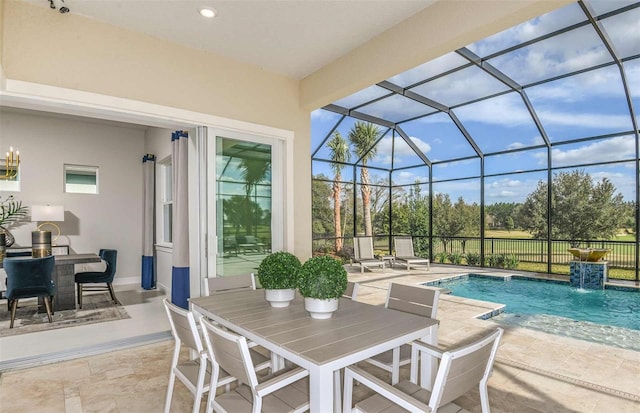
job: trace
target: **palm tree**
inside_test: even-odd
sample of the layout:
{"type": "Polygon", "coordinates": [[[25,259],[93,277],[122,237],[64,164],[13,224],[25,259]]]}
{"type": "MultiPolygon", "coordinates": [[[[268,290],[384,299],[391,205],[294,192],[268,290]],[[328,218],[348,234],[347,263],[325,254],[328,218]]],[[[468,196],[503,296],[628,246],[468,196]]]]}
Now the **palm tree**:
{"type": "Polygon", "coordinates": [[[381,132],[377,126],[372,123],[357,121],[349,133],[349,140],[354,147],[356,155],[361,161],[361,192],[363,207],[363,215],[365,234],[367,236],[372,236],[372,223],[370,205],[371,190],[369,183],[369,177],[367,165],[367,161],[375,157],[378,149],[374,146],[380,136],[381,132]]]}
{"type": "Polygon", "coordinates": [[[347,143],[341,135],[339,131],[335,131],[332,138],[327,144],[330,150],[330,156],[332,161],[331,168],[334,173],[334,179],[332,189],[332,195],[334,203],[334,215],[335,241],[335,248],[336,252],[342,250],[343,246],[343,236],[341,224],[341,193],[342,189],[341,176],[341,172],[345,165],[343,164],[350,160],[351,154],[347,143]]]}
{"type": "Polygon", "coordinates": [[[251,200],[252,192],[255,197],[255,189],[259,183],[263,182],[267,174],[270,170],[271,164],[270,158],[253,158],[245,157],[240,160],[240,170],[241,176],[245,184],[244,186],[245,192],[245,211],[247,220],[245,222],[247,234],[253,234],[255,217],[254,216],[255,212],[251,200]]]}

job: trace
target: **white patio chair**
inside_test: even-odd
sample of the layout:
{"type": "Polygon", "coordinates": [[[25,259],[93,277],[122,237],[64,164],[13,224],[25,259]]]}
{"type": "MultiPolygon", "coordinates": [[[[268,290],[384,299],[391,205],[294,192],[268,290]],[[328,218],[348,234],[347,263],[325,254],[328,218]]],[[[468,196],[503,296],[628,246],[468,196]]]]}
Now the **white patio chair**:
{"type": "MultiPolygon", "coordinates": [[[[164,305],[168,316],[175,345],[171,365],[169,381],[166,395],[164,412],[169,413],[171,405],[172,396],[176,377],[180,380],[194,396],[193,413],[199,412],[202,396],[210,390],[210,369],[208,369],[208,354],[204,348],[200,334],[196,324],[193,312],[185,310],[171,303],[168,299],[164,299],[164,305]],[[181,360],[180,355],[182,344],[191,351],[195,358],[181,360]]],[[[221,372],[217,385],[221,386],[230,384],[234,379],[225,372],[221,372]]]]}
{"type": "Polygon", "coordinates": [[[428,271],[430,268],[430,260],[427,258],[419,257],[415,256],[412,237],[410,236],[394,236],[395,262],[406,265],[408,271],[410,270],[412,265],[417,264],[426,264],[428,271]]]}
{"type": "Polygon", "coordinates": [[[352,366],[345,368],[345,384],[343,412],[357,411],[362,413],[373,412],[407,411],[412,412],[436,412],[478,385],[480,393],[482,413],[490,413],[487,385],[503,330],[499,328],[494,332],[471,344],[444,352],[439,349],[418,341],[413,343],[412,375],[410,380],[401,382],[392,386],[358,367],[352,366]],[[437,357],[441,359],[434,386],[431,392],[419,386],[416,379],[418,353],[422,357],[437,357]],[[352,396],[354,380],[377,393],[357,404],[352,411],[352,396]]]}
{"type": "MultiPolygon", "coordinates": [[[[336,409],[337,411],[341,400],[341,393],[342,389],[341,382],[341,370],[336,370],[334,373],[334,395],[337,404],[336,409]]],[[[356,301],[359,288],[359,283],[355,282],[347,282],[347,288],[342,296],[343,298],[347,298],[356,301]]]]}
{"type": "Polygon", "coordinates": [[[221,276],[204,278],[203,282],[204,284],[204,294],[207,296],[214,294],[247,290],[255,290],[256,288],[255,277],[253,273],[247,274],[229,276],[221,276]]]}
{"type": "MultiPolygon", "coordinates": [[[[389,309],[401,311],[434,319],[436,318],[440,292],[440,290],[428,287],[413,285],[406,285],[394,283],[390,283],[386,300],[385,307],[389,309]]],[[[391,382],[394,386],[399,380],[399,371],[400,367],[411,363],[411,348],[410,344],[405,344],[400,347],[385,352],[364,361],[391,373],[391,382]]]]}
{"type": "Polygon", "coordinates": [[[380,266],[383,270],[385,267],[385,261],[377,259],[374,255],[373,242],[373,238],[369,236],[353,237],[354,251],[354,255],[353,262],[360,265],[361,273],[367,268],[375,266],[380,266]]]}
{"type": "Polygon", "coordinates": [[[351,299],[352,300],[356,300],[357,298],[358,290],[360,285],[356,282],[351,282],[351,281],[347,283],[347,287],[345,291],[342,296],[342,297],[351,299]]]}
{"type": "Polygon", "coordinates": [[[206,344],[213,366],[212,383],[218,382],[221,370],[227,371],[238,379],[238,386],[232,391],[218,395],[210,392],[207,403],[207,413],[214,411],[219,413],[224,412],[234,413],[239,412],[303,412],[309,410],[309,398],[308,371],[299,367],[281,370],[274,375],[258,377],[255,372],[254,365],[250,356],[246,338],[222,329],[203,318],[200,321],[203,329],[206,344]]]}
{"type": "MultiPolygon", "coordinates": [[[[203,279],[204,289],[205,296],[210,296],[216,294],[256,289],[255,275],[252,273],[246,274],[228,276],[207,277],[203,279]]],[[[256,367],[258,371],[270,366],[273,370],[277,369],[279,361],[278,356],[271,354],[271,366],[260,364],[256,367]]],[[[249,342],[249,347],[253,348],[257,347],[256,342],[249,342]]],[[[194,311],[198,322],[202,315],[194,311]]]]}

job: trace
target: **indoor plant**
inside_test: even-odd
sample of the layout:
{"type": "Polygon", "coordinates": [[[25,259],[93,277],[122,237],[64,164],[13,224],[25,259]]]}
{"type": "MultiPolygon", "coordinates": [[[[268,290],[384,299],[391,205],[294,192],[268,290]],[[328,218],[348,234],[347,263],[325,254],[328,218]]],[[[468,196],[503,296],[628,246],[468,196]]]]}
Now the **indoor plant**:
{"type": "Polygon", "coordinates": [[[299,288],[301,295],[305,297],[305,308],[310,314],[311,318],[321,319],[330,318],[335,310],[338,308],[339,299],[345,291],[347,286],[347,273],[340,261],[328,256],[317,256],[309,259],[303,264],[300,270],[300,275],[299,288]]]}
{"type": "Polygon", "coordinates": [[[5,226],[20,220],[26,216],[28,212],[28,207],[22,205],[22,202],[15,199],[13,195],[12,195],[3,200],[0,197],[0,232],[6,235],[6,246],[10,246],[14,243],[14,239],[12,235],[5,226]]]}
{"type": "Polygon", "coordinates": [[[294,255],[288,252],[281,251],[267,255],[259,265],[257,273],[260,284],[265,290],[265,299],[270,302],[272,307],[286,307],[295,296],[295,290],[298,286],[299,271],[301,267],[300,260],[294,255]]]}

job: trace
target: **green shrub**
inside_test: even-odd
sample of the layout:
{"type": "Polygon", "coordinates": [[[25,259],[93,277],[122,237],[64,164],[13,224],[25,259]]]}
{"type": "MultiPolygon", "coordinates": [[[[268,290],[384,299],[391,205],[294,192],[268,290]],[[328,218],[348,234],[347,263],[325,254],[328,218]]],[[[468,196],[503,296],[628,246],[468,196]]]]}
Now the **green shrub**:
{"type": "Polygon", "coordinates": [[[298,287],[299,273],[301,266],[300,260],[294,255],[288,252],[281,251],[267,255],[259,265],[257,273],[261,286],[266,289],[294,289],[298,287]]]}
{"type": "Polygon", "coordinates": [[[347,288],[347,273],[341,262],[329,256],[318,256],[308,259],[302,266],[299,273],[299,289],[302,296],[311,298],[324,299],[331,299],[341,297],[347,288]]]}
{"type": "Polygon", "coordinates": [[[436,260],[440,263],[445,263],[447,259],[449,256],[449,254],[445,252],[441,252],[437,254],[436,255],[436,260]]]}
{"type": "Polygon", "coordinates": [[[471,266],[477,266],[480,262],[480,254],[478,253],[467,253],[466,256],[466,260],[468,265],[471,266]]]}
{"type": "Polygon", "coordinates": [[[450,262],[455,265],[460,265],[463,257],[462,254],[455,252],[457,253],[450,253],[448,257],[450,262]]]}
{"type": "Polygon", "coordinates": [[[504,263],[505,268],[510,269],[515,269],[519,266],[519,261],[518,257],[514,254],[509,254],[505,256],[504,263]]]}

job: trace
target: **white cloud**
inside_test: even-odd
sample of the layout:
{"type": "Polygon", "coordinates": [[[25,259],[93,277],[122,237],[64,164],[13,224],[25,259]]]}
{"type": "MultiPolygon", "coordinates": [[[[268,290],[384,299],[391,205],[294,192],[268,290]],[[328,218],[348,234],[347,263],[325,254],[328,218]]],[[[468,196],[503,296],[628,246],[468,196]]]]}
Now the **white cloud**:
{"type": "Polygon", "coordinates": [[[522,186],[522,182],[519,180],[515,180],[506,178],[504,179],[494,181],[487,185],[487,188],[501,188],[505,187],[514,188],[522,186]]]}
{"type": "Polygon", "coordinates": [[[518,93],[513,92],[469,105],[463,106],[455,110],[462,122],[472,121],[491,124],[496,124],[509,127],[525,125],[532,125],[533,121],[522,99],[518,93]]]}
{"type": "Polygon", "coordinates": [[[525,85],[543,79],[611,61],[612,59],[602,42],[590,26],[585,26],[533,44],[513,52],[490,60],[492,64],[521,84],[525,85]]]}
{"type": "MultiPolygon", "coordinates": [[[[394,165],[396,168],[408,160],[406,159],[416,159],[417,155],[404,141],[400,142],[403,138],[397,135],[394,149],[395,153],[395,161],[394,165]]],[[[392,136],[386,136],[381,139],[377,146],[376,162],[390,165],[392,154],[392,136]]],[[[423,153],[428,154],[431,150],[431,145],[416,137],[410,137],[411,140],[423,153]]]]}
{"type": "Polygon", "coordinates": [[[401,171],[393,174],[393,183],[397,185],[403,185],[412,184],[417,181],[423,183],[428,181],[428,176],[419,175],[413,172],[407,171],[401,171]]]}
{"type": "Polygon", "coordinates": [[[588,143],[581,147],[564,150],[560,148],[552,149],[552,159],[554,167],[584,164],[592,162],[614,161],[624,159],[633,159],[635,152],[635,145],[633,136],[623,136],[610,139],[588,143]]]}

